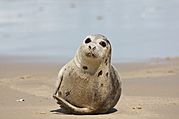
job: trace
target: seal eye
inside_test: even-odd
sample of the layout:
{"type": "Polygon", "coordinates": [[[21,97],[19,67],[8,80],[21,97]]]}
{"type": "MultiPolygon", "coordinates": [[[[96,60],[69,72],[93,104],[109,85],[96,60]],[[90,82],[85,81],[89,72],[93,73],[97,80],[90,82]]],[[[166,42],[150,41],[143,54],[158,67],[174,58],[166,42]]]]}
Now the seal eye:
{"type": "Polygon", "coordinates": [[[85,41],[86,44],[91,42],[91,39],[89,38],[88,37],[85,41]]]}
{"type": "Polygon", "coordinates": [[[102,40],[99,44],[103,47],[106,47],[106,43],[103,41],[102,40]]]}

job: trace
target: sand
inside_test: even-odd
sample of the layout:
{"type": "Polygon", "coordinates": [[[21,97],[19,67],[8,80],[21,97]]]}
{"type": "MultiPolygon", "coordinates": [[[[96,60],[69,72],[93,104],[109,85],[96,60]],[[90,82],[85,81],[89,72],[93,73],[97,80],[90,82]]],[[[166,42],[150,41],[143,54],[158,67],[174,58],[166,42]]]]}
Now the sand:
{"type": "Polygon", "coordinates": [[[59,70],[63,64],[55,63],[41,63],[35,62],[31,63],[27,62],[11,62],[3,58],[0,62],[0,119],[40,119],[49,118],[58,119],[65,118],[63,119],[70,118],[74,119],[77,118],[92,118],[111,119],[115,118],[128,119],[132,118],[133,119],[175,119],[179,118],[179,86],[179,58],[153,59],[149,61],[143,62],[119,63],[113,64],[116,66],[120,73],[123,84],[123,88],[122,97],[112,112],[108,114],[96,115],[80,115],[64,114],[63,112],[52,97],[53,92],[55,89],[55,83],[57,75],[59,70]],[[24,99],[24,101],[17,101],[20,99],[24,99]]]}

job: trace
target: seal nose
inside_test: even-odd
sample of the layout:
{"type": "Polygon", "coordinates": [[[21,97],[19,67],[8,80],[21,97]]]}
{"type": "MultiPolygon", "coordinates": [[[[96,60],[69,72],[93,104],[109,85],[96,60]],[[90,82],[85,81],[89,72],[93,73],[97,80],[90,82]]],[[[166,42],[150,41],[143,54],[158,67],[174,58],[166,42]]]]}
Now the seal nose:
{"type": "Polygon", "coordinates": [[[90,45],[88,46],[91,51],[91,49],[94,50],[96,49],[96,46],[90,45]]]}

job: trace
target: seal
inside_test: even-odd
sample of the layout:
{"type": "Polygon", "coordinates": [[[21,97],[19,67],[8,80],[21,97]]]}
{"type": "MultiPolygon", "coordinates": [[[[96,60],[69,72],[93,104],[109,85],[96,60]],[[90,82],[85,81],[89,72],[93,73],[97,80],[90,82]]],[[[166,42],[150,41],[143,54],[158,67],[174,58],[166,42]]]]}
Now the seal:
{"type": "Polygon", "coordinates": [[[121,81],[118,73],[116,69],[111,64],[111,54],[112,48],[110,43],[105,36],[99,34],[95,35],[90,35],[85,38],[83,42],[78,49],[74,58],[70,61],[64,66],[62,68],[59,72],[57,82],[57,86],[54,94],[53,95],[54,99],[56,99],[58,104],[60,105],[62,109],[66,110],[70,113],[77,114],[93,114],[106,113],[116,105],[121,95],[121,81]]]}

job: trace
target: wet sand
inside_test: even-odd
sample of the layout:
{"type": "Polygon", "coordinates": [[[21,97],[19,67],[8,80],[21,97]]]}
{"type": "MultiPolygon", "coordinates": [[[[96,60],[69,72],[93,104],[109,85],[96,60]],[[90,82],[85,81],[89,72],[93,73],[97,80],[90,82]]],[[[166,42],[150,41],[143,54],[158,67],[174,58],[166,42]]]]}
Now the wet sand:
{"type": "Polygon", "coordinates": [[[79,115],[63,114],[56,102],[52,97],[53,92],[55,89],[55,82],[57,74],[59,70],[63,64],[53,63],[40,63],[10,62],[4,58],[0,62],[0,119],[9,119],[13,118],[22,119],[32,119],[51,118],[55,119],[64,118],[102,118],[107,119],[118,118],[129,119],[131,118],[136,119],[140,119],[146,118],[150,119],[159,118],[165,119],[172,118],[179,118],[178,111],[179,113],[179,86],[178,88],[179,80],[179,58],[154,59],[149,61],[143,62],[135,62],[129,63],[113,64],[116,66],[120,73],[123,84],[123,88],[122,97],[116,106],[114,111],[108,114],[96,115],[79,115]],[[18,102],[19,99],[25,99],[21,102],[18,102]]]}

